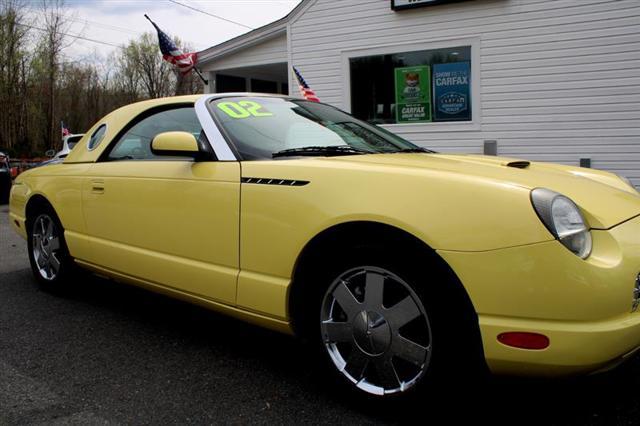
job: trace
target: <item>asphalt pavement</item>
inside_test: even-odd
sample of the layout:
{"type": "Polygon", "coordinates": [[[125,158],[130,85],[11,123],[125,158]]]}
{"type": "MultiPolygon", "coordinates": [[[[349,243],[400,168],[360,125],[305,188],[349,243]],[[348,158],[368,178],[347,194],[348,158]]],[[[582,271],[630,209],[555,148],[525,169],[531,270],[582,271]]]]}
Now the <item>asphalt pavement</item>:
{"type": "Polygon", "coordinates": [[[7,206],[0,206],[0,424],[78,424],[356,424],[393,423],[454,424],[461,420],[499,424],[640,425],[640,361],[636,359],[609,373],[577,379],[535,381],[520,379],[494,378],[476,388],[464,383],[451,383],[452,390],[437,401],[431,397],[405,404],[368,404],[335,392],[318,369],[307,347],[291,337],[264,330],[218,314],[133,287],[89,276],[68,297],[54,296],[38,289],[29,269],[25,242],[9,228],[7,206]]]}

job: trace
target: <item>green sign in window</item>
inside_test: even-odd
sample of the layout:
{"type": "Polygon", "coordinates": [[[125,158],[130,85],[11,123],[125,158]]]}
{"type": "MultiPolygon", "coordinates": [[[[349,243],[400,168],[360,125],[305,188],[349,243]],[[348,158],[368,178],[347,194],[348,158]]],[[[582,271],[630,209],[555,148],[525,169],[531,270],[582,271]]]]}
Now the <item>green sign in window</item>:
{"type": "Polygon", "coordinates": [[[428,122],[432,121],[431,110],[431,74],[429,66],[415,66],[411,67],[395,68],[395,75],[396,118],[397,123],[414,122],[428,122]]]}

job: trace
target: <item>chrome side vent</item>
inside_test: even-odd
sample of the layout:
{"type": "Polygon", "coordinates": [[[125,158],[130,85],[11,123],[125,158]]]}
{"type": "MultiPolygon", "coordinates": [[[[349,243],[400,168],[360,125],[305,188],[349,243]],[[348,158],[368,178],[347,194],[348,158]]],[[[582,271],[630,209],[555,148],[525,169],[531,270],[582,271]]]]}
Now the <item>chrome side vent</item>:
{"type": "Polygon", "coordinates": [[[302,186],[307,185],[310,181],[286,179],[270,178],[245,177],[241,178],[241,183],[252,184],[270,185],[287,186],[302,186]]]}
{"type": "Polygon", "coordinates": [[[511,167],[515,168],[524,169],[530,166],[530,162],[528,161],[513,161],[506,164],[507,167],[511,167]]]}

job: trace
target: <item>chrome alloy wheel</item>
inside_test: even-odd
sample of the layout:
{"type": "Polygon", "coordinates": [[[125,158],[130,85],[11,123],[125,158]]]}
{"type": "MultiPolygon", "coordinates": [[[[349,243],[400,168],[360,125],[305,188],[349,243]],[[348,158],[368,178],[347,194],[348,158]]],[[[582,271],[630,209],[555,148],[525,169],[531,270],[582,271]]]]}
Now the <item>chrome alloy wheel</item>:
{"type": "Polygon", "coordinates": [[[33,225],[32,240],[32,254],[39,273],[43,278],[49,281],[54,280],[57,276],[59,272],[61,264],[59,256],[60,242],[60,237],[58,227],[50,216],[45,213],[37,217],[33,225]]]}
{"type": "Polygon", "coordinates": [[[428,317],[422,303],[409,284],[391,272],[377,267],[365,266],[348,270],[336,279],[325,293],[321,310],[321,331],[327,351],[336,368],[349,380],[362,390],[375,395],[391,394],[405,391],[415,385],[426,372],[430,362],[432,333],[428,317]]]}

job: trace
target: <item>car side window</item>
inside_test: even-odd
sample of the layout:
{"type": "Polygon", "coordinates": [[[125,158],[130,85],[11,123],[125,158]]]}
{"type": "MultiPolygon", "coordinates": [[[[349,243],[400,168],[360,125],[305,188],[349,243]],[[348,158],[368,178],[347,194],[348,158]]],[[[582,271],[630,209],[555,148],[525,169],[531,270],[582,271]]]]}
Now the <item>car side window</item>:
{"type": "Polygon", "coordinates": [[[194,107],[190,106],[181,107],[159,111],[146,116],[135,123],[120,137],[107,157],[110,160],[166,160],[168,157],[161,157],[154,155],[151,151],[151,142],[155,136],[161,133],[171,131],[182,131],[191,133],[199,140],[201,136],[202,128],[197,118],[194,107]]]}

